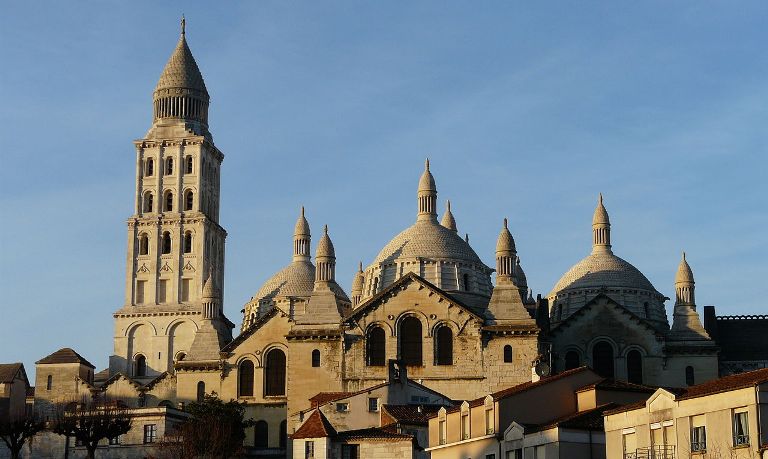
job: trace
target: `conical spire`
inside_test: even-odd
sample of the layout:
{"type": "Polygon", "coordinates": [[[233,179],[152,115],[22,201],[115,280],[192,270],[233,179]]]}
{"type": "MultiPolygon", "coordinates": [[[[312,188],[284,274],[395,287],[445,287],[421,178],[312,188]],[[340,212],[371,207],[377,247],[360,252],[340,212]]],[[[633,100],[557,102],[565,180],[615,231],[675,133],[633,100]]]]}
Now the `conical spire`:
{"type": "Polygon", "coordinates": [[[695,299],[695,290],[693,274],[691,269],[686,260],[685,252],[683,252],[681,261],[679,265],[675,278],[675,285],[676,299],[674,307],[673,322],[670,332],[670,338],[674,340],[685,341],[693,341],[708,340],[711,338],[703,327],[699,316],[696,310],[695,299]]]}
{"type": "Polygon", "coordinates": [[[457,233],[457,227],[455,219],[451,211],[451,204],[450,200],[447,200],[446,205],[446,211],[443,216],[441,223],[442,226],[451,230],[457,233]]]}
{"type": "Polygon", "coordinates": [[[682,258],[677,271],[675,278],[675,284],[687,283],[694,284],[694,279],[692,271],[686,259],[686,254],[683,250],[682,254],[682,258]]]}
{"type": "Polygon", "coordinates": [[[147,134],[147,138],[185,135],[190,132],[212,138],[207,126],[208,120],[208,110],[210,98],[201,73],[186,41],[185,27],[186,21],[182,16],[181,27],[181,33],[176,47],[170,57],[161,74],[153,94],[153,126],[147,134]]]}
{"type": "Polygon", "coordinates": [[[496,262],[497,280],[500,282],[513,280],[515,270],[516,250],[514,240],[508,228],[508,222],[506,217],[503,221],[503,226],[497,240],[496,251],[496,262]]]}
{"type": "Polygon", "coordinates": [[[331,240],[328,234],[328,226],[324,224],[324,233],[320,240],[318,244],[316,255],[316,259],[321,258],[335,258],[335,249],[331,240]]]}
{"type": "Polygon", "coordinates": [[[362,262],[360,262],[357,272],[355,274],[352,284],[351,294],[352,296],[352,307],[356,307],[360,302],[362,296],[364,285],[364,273],[362,269],[362,262]]]}
{"type": "Polygon", "coordinates": [[[682,257],[675,278],[676,304],[695,305],[695,285],[693,273],[687,261],[685,252],[683,252],[682,257]]]}
{"type": "Polygon", "coordinates": [[[316,273],[315,282],[329,282],[335,280],[335,250],[332,242],[328,234],[328,228],[326,224],[324,227],[324,233],[319,242],[316,253],[316,273]]]}
{"type": "Polygon", "coordinates": [[[303,205],[301,208],[300,215],[297,220],[295,226],[293,238],[293,261],[304,261],[308,262],[310,259],[310,249],[311,237],[310,228],[307,220],[305,217],[305,211],[303,205]]]}
{"type": "Polygon", "coordinates": [[[203,300],[218,299],[219,295],[218,291],[215,288],[212,269],[204,283],[202,292],[202,296],[203,300]]]}
{"type": "Polygon", "coordinates": [[[425,163],[425,169],[419,180],[418,194],[418,220],[427,220],[436,221],[436,209],[437,191],[434,178],[429,169],[429,159],[427,159],[425,163]]]}
{"type": "Polygon", "coordinates": [[[598,203],[593,216],[592,226],[593,230],[593,252],[604,251],[611,252],[610,227],[610,220],[606,208],[604,207],[602,194],[600,192],[599,196],[598,203]]]}

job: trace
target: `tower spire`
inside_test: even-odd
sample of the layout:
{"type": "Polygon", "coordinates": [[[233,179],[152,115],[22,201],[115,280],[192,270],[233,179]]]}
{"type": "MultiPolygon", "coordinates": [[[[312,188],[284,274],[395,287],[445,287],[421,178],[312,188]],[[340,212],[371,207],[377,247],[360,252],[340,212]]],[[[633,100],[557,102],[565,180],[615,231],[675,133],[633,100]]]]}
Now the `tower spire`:
{"type": "Polygon", "coordinates": [[[305,217],[305,211],[304,206],[301,206],[300,214],[295,225],[293,240],[293,261],[301,261],[308,262],[310,259],[310,247],[311,239],[310,228],[307,220],[305,217]]]}
{"type": "Polygon", "coordinates": [[[182,14],[181,21],[180,20],[181,31],[181,35],[184,36],[185,34],[185,28],[186,22],[184,14],[182,14]]]}
{"type": "Polygon", "coordinates": [[[457,232],[457,227],[455,219],[451,211],[451,204],[450,200],[447,200],[446,205],[446,211],[443,216],[441,223],[442,226],[451,230],[454,232],[457,232]]]}
{"type": "Polygon", "coordinates": [[[610,227],[610,220],[606,208],[604,207],[602,193],[599,193],[598,203],[593,216],[592,226],[593,230],[593,252],[611,252],[610,227]]]}
{"type": "Polygon", "coordinates": [[[517,254],[514,240],[508,228],[508,223],[507,218],[503,218],[503,226],[497,239],[496,252],[496,260],[497,282],[508,282],[513,280],[515,270],[517,254]]]}
{"type": "Polygon", "coordinates": [[[319,282],[327,283],[335,280],[335,261],[336,263],[335,250],[333,244],[328,234],[328,226],[324,225],[324,233],[319,242],[317,248],[315,262],[316,260],[316,266],[315,285],[319,282]]]}
{"type": "Polygon", "coordinates": [[[695,297],[695,284],[692,270],[687,262],[685,253],[684,251],[675,277],[675,301],[671,331],[671,338],[678,340],[695,340],[710,339],[709,335],[703,327],[699,316],[696,310],[695,297]]]}
{"type": "Polygon", "coordinates": [[[436,221],[437,217],[436,209],[437,191],[434,178],[431,173],[429,159],[427,158],[425,162],[425,169],[420,178],[417,195],[418,195],[418,220],[436,221]]]}

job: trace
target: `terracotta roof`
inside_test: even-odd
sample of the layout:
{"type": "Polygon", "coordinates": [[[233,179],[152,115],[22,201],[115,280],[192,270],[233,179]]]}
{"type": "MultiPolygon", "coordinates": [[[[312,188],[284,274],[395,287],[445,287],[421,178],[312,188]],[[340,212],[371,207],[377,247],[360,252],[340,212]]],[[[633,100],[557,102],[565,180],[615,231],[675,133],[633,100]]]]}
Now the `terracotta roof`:
{"type": "Polygon", "coordinates": [[[384,404],[382,407],[385,412],[397,422],[408,424],[427,425],[429,419],[432,414],[436,414],[442,406],[436,405],[400,405],[384,404]]]}
{"type": "Polygon", "coordinates": [[[352,392],[320,392],[314,396],[309,399],[312,408],[316,408],[327,403],[332,401],[341,399],[346,398],[355,394],[352,392]]]}
{"type": "Polygon", "coordinates": [[[63,348],[55,352],[36,362],[36,364],[51,364],[74,363],[79,363],[95,369],[95,366],[89,362],[71,348],[63,348]]]}
{"type": "Polygon", "coordinates": [[[582,430],[600,431],[604,430],[604,412],[619,406],[614,403],[609,403],[587,410],[569,414],[545,423],[533,426],[530,429],[526,428],[526,433],[547,430],[555,427],[582,430]]]}
{"type": "Polygon", "coordinates": [[[291,439],[316,438],[335,436],[337,432],[324,415],[316,408],[311,415],[307,419],[299,428],[296,432],[291,435],[291,439]]]}
{"type": "Polygon", "coordinates": [[[768,382],[768,368],[732,375],[710,381],[694,386],[688,387],[678,400],[688,399],[705,396],[728,391],[751,387],[768,382]]]}
{"type": "Polygon", "coordinates": [[[627,391],[632,392],[651,393],[655,392],[658,387],[644,385],[631,383],[624,381],[607,378],[596,383],[587,385],[575,391],[578,392],[595,389],[614,390],[627,391]]]}
{"type": "Polygon", "coordinates": [[[10,363],[8,364],[0,364],[0,383],[12,383],[19,371],[23,369],[23,363],[10,363]]]}
{"type": "Polygon", "coordinates": [[[646,404],[645,400],[623,405],[615,408],[607,410],[602,414],[606,415],[610,415],[618,413],[630,411],[638,409],[645,408],[646,404]]]}
{"type": "Polygon", "coordinates": [[[398,433],[395,428],[391,427],[376,427],[354,430],[339,432],[334,439],[341,440],[366,439],[386,439],[409,440],[413,440],[413,435],[398,433]]]}

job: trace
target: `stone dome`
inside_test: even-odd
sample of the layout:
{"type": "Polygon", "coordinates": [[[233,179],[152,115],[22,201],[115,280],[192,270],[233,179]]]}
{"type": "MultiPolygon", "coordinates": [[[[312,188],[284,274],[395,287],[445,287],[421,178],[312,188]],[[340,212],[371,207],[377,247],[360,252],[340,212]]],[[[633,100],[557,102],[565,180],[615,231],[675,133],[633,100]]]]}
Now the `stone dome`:
{"type": "Polygon", "coordinates": [[[207,96],[208,92],[204,82],[203,77],[186,41],[184,32],[182,33],[175,49],[168,61],[159,79],[155,89],[155,92],[166,89],[187,89],[199,92],[207,96]]]}
{"type": "Polygon", "coordinates": [[[612,287],[637,288],[652,291],[657,291],[647,278],[636,268],[631,264],[610,252],[593,252],[576,264],[565,273],[550,292],[549,296],[568,290],[589,288],[612,287]]]}
{"type": "Polygon", "coordinates": [[[276,273],[263,284],[254,297],[255,300],[259,300],[281,296],[290,296],[307,297],[311,295],[313,290],[315,277],[315,267],[312,263],[306,262],[298,261],[290,264],[276,273]]]}
{"type": "Polygon", "coordinates": [[[376,265],[392,263],[399,259],[412,259],[416,258],[437,259],[449,259],[471,263],[482,264],[481,260],[469,244],[456,233],[434,221],[426,220],[420,220],[393,238],[379,253],[372,264],[376,265]]]}
{"type": "Polygon", "coordinates": [[[675,278],[675,283],[687,283],[694,284],[694,279],[692,271],[688,263],[687,262],[685,253],[683,251],[682,259],[677,270],[675,278]]]}

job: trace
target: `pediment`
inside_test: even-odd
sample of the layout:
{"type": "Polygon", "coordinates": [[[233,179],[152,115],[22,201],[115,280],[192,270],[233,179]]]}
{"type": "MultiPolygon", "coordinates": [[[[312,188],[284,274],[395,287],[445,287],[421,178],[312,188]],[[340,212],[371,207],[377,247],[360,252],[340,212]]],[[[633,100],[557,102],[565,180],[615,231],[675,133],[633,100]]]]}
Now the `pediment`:
{"type": "Polygon", "coordinates": [[[247,342],[252,341],[254,336],[258,337],[265,334],[274,335],[269,331],[276,327],[280,327],[282,335],[280,336],[281,342],[290,329],[289,314],[284,311],[278,306],[273,306],[266,314],[258,319],[248,328],[221,349],[222,354],[235,354],[240,346],[247,342]]]}
{"type": "Polygon", "coordinates": [[[604,293],[600,293],[591,300],[584,306],[564,320],[555,328],[550,331],[550,334],[555,335],[559,334],[572,327],[577,327],[585,324],[589,326],[593,326],[594,316],[593,312],[598,312],[602,314],[608,314],[612,319],[624,324],[629,327],[641,327],[661,338],[664,336],[654,327],[644,319],[638,316],[620,304],[604,293]]]}

